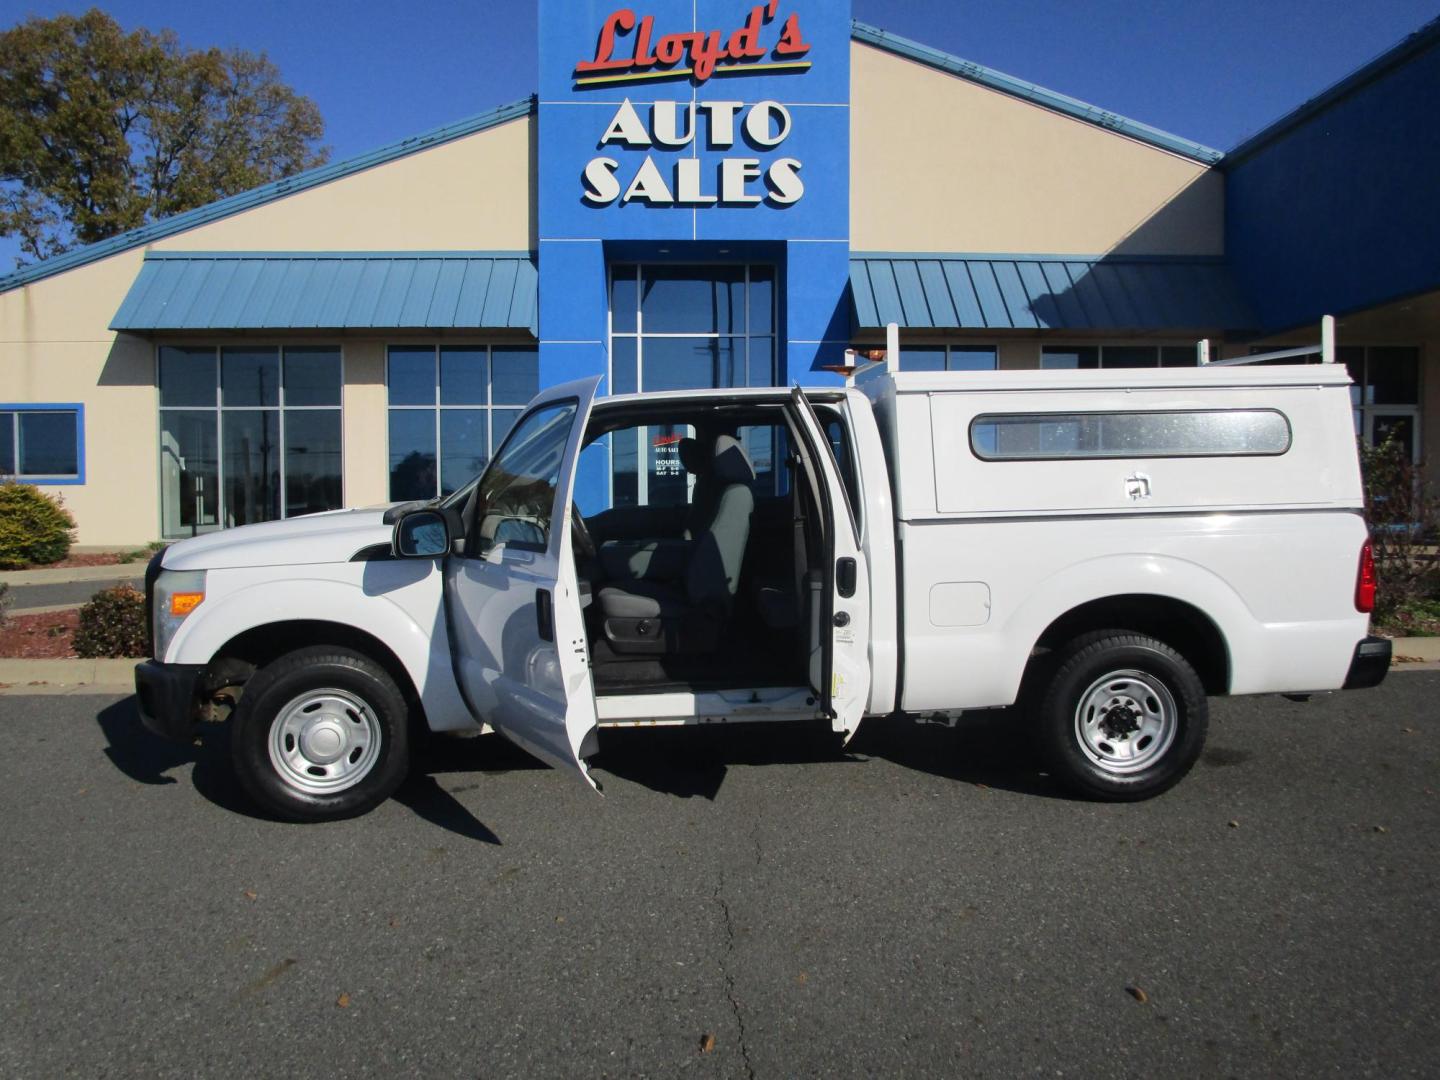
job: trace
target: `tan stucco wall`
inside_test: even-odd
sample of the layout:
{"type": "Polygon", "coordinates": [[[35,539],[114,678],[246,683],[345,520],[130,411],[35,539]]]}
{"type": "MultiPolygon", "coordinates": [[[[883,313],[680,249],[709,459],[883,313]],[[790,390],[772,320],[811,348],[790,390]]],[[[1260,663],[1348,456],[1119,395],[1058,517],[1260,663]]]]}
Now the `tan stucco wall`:
{"type": "Polygon", "coordinates": [[[381,250],[531,250],[535,247],[532,208],[531,143],[533,120],[522,119],[391,162],[156,243],[156,250],[381,250]]]}
{"type": "Polygon", "coordinates": [[[0,400],[22,402],[81,402],[85,407],[86,483],[45,488],[50,494],[60,494],[80,524],[78,544],[142,544],[158,537],[157,399],[152,345],[141,338],[113,333],[106,328],[138,272],[143,254],[136,250],[0,295],[0,400]]]}
{"type": "Polygon", "coordinates": [[[1201,164],[857,42],[852,44],[851,159],[851,245],[853,250],[1097,254],[1223,254],[1223,176],[1201,164]]]}
{"type": "MultiPolygon", "coordinates": [[[[139,545],[159,537],[158,420],[153,341],[107,329],[140,269],[145,250],[133,250],[0,294],[0,402],[82,402],[85,406],[86,483],[45,488],[62,496],[79,521],[78,545],[139,545]]],[[[533,248],[531,121],[521,119],[277,201],[155,243],[159,250],[529,250],[533,248]]],[[[387,487],[384,367],[384,342],[336,335],[323,339],[345,346],[345,501],[353,506],[384,501],[387,487]]]]}
{"type": "Polygon", "coordinates": [[[348,341],[344,348],[344,381],[342,397],[342,436],[345,503],[351,506],[365,506],[386,502],[388,498],[386,350],[384,341],[348,341]]]}

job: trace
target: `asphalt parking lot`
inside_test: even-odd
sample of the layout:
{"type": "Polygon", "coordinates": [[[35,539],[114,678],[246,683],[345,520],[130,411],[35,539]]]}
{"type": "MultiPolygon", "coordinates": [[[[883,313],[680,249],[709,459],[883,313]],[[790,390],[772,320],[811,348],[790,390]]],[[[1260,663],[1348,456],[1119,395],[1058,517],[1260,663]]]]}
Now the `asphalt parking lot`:
{"type": "Polygon", "coordinates": [[[874,724],[845,755],[811,732],[718,730],[606,733],[597,767],[604,800],[492,738],[438,742],[400,798],[359,821],[299,827],[257,818],[227,776],[223,738],[196,748],[170,746],[140,730],[128,697],[0,697],[0,919],[0,1075],[708,1076],[895,1075],[1434,1075],[1440,1067],[1440,937],[1436,900],[1440,874],[1440,674],[1406,673],[1377,690],[1297,704],[1275,698],[1215,702],[1209,751],[1193,775],[1166,797],[1136,806],[1104,806],[1061,798],[994,717],[948,729],[874,724]]]}

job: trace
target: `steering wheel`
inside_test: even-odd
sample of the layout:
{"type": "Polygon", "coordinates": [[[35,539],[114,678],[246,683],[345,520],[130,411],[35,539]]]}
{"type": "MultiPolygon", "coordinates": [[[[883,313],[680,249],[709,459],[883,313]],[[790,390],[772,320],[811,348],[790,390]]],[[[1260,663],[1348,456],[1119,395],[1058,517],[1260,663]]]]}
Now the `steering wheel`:
{"type": "Polygon", "coordinates": [[[597,547],[577,506],[572,501],[571,508],[572,542],[575,553],[584,559],[595,559],[598,554],[597,547]]]}

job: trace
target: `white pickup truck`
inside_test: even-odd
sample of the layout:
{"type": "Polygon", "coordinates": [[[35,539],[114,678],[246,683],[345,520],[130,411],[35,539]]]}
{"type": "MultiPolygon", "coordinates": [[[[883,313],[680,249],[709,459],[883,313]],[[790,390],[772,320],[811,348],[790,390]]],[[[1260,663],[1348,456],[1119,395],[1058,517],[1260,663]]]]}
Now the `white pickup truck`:
{"type": "Polygon", "coordinates": [[[477,482],[443,503],[320,514],[192,538],[167,548],[146,573],[155,657],[136,668],[143,721],[161,734],[192,739],[197,721],[230,718],[234,766],[247,791],[273,814],[314,821],[367,812],[403,780],[416,735],[491,726],[538,757],[594,785],[586,764],[606,727],[825,720],[846,739],[866,717],[940,717],[1016,704],[1052,776],[1084,796],[1123,800],[1153,796],[1177,782],[1198,758],[1207,729],[1207,695],[1312,692],[1377,685],[1388,671],[1390,643],[1367,635],[1374,583],[1345,367],[1326,364],[1079,372],[883,373],[844,390],[746,389],[597,397],[597,379],[557,386],[533,400],[477,482]],[[582,454],[603,457],[607,505],[587,515],[576,509],[575,477],[582,454]]]}

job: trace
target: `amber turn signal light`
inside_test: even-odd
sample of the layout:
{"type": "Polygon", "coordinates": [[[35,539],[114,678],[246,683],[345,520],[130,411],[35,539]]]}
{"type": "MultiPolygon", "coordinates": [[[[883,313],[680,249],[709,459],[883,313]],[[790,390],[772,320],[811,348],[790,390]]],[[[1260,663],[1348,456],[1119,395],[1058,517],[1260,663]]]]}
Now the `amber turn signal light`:
{"type": "Polygon", "coordinates": [[[174,616],[184,616],[189,614],[204,600],[205,594],[201,592],[173,593],[170,599],[170,614],[174,616]]]}

